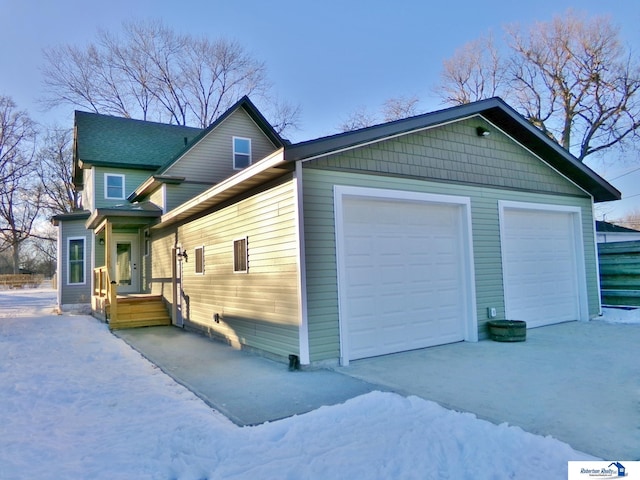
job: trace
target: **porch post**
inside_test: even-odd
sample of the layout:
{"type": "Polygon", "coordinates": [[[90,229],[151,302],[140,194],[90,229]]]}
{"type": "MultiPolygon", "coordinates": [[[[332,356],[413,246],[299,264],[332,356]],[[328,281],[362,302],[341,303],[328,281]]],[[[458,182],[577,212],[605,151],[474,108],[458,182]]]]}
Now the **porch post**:
{"type": "Polygon", "coordinates": [[[107,272],[107,283],[108,295],[110,306],[110,322],[114,322],[117,321],[117,284],[115,278],[115,272],[113,271],[111,241],[112,243],[112,224],[108,221],[106,221],[105,228],[105,260],[107,272]]]}

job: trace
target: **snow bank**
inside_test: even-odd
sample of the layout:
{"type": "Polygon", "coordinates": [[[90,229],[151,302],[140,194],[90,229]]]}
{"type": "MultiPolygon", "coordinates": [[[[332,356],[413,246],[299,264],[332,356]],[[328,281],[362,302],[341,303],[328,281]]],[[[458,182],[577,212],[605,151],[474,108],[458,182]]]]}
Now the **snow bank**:
{"type": "Polygon", "coordinates": [[[640,309],[634,308],[630,309],[622,308],[603,308],[603,315],[597,319],[597,320],[609,323],[636,324],[640,324],[640,309]]]}
{"type": "MultiPolygon", "coordinates": [[[[532,435],[510,425],[497,426],[468,414],[454,412],[419,398],[379,392],[364,395],[337,406],[324,407],[307,414],[255,427],[238,428],[108,332],[107,327],[90,317],[41,315],[48,308],[28,294],[13,296],[14,313],[0,320],[0,467],[0,479],[76,479],[340,479],[519,478],[567,478],[567,461],[594,459],[554,439],[532,435]],[[36,313],[41,316],[17,317],[15,311],[36,313]]],[[[8,301],[4,292],[0,292],[0,311],[4,311],[8,301]]],[[[51,294],[43,291],[35,295],[41,299],[51,294]]]]}

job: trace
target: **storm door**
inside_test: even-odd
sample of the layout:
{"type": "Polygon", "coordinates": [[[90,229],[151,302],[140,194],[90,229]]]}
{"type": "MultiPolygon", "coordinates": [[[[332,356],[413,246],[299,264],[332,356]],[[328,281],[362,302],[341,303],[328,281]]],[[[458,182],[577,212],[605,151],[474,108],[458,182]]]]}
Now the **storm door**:
{"type": "Polygon", "coordinates": [[[118,293],[139,293],[139,271],[138,267],[139,263],[139,240],[137,234],[116,234],[114,236],[114,243],[112,247],[113,270],[118,288],[118,293]]]}

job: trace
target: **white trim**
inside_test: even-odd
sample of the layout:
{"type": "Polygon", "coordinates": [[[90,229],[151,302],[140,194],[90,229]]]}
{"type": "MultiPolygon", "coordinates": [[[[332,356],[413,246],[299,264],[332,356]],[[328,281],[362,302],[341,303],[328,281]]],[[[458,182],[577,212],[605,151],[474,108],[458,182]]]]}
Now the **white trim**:
{"type": "Polygon", "coordinates": [[[86,262],[87,250],[87,240],[86,236],[74,236],[72,237],[67,237],[67,241],[66,250],[67,253],[66,258],[66,282],[65,282],[67,286],[75,286],[86,285],[87,281],[87,266],[86,262]],[[70,283],[70,245],[71,241],[75,241],[78,240],[83,240],[83,257],[82,261],[83,269],[83,282],[70,283]]]}
{"type": "Polygon", "coordinates": [[[299,338],[300,363],[307,366],[310,362],[308,313],[308,306],[306,276],[306,259],[305,246],[304,223],[303,194],[303,171],[301,162],[296,162],[294,173],[294,181],[295,213],[297,235],[298,255],[298,287],[299,291],[298,304],[300,315],[299,338]]]}
{"type": "MultiPolygon", "coordinates": [[[[592,209],[593,229],[594,255],[596,271],[596,277],[597,291],[602,292],[601,286],[600,273],[599,261],[598,244],[598,236],[596,224],[595,206],[592,200],[591,205],[592,209]]],[[[603,316],[602,305],[602,296],[598,294],[598,316],[603,316]]]]}
{"type": "MultiPolygon", "coordinates": [[[[590,197],[593,204],[593,195],[582,187],[580,186],[564,174],[560,172],[554,167],[541,157],[523,144],[497,126],[480,114],[476,114],[498,131],[504,135],[509,138],[515,143],[543,163],[557,174],[582,191],[590,197]]],[[[569,151],[568,154],[573,156],[569,151]]]]}
{"type": "Polygon", "coordinates": [[[125,189],[126,191],[125,174],[108,173],[104,173],[104,198],[111,200],[121,200],[125,199],[125,189]],[[118,177],[122,179],[122,196],[116,197],[118,196],[108,196],[108,177],[118,177]]]}
{"type": "MultiPolygon", "coordinates": [[[[580,207],[550,204],[498,200],[500,238],[501,246],[505,245],[506,237],[506,233],[504,228],[505,220],[505,210],[523,210],[549,212],[567,213],[572,215],[572,221],[576,270],[575,274],[576,278],[578,293],[579,321],[589,321],[589,315],[588,292],[586,278],[585,258],[582,221],[582,210],[580,207]]],[[[505,257],[505,249],[501,247],[501,258],[503,273],[503,282],[505,309],[505,318],[510,319],[509,292],[509,285],[505,280],[507,276],[505,257]]]]}
{"type": "MultiPolygon", "coordinates": [[[[251,138],[236,136],[232,136],[232,165],[234,170],[241,170],[251,165],[252,163],[252,140],[251,138]],[[248,164],[244,167],[236,167],[236,140],[243,140],[248,141],[249,145],[249,152],[248,157],[249,155],[248,164]]],[[[240,155],[247,155],[244,153],[237,153],[240,155]]]]}
{"type": "Polygon", "coordinates": [[[164,215],[167,211],[167,186],[164,182],[161,186],[161,196],[162,208],[162,212],[164,215]]]}
{"type": "Polygon", "coordinates": [[[346,308],[341,286],[345,283],[346,265],[345,259],[343,201],[345,197],[364,197],[413,201],[431,204],[458,205],[462,207],[462,233],[463,257],[465,290],[469,298],[461,299],[464,304],[465,310],[464,341],[478,342],[478,324],[476,307],[475,274],[472,236],[471,207],[471,201],[469,197],[455,196],[409,191],[350,186],[334,185],[334,204],[338,303],[338,310],[340,334],[340,363],[345,366],[349,364],[349,350],[347,321],[342,313],[346,308]]]}
{"type": "Polygon", "coordinates": [[[61,222],[56,226],[57,234],[57,242],[56,240],[57,248],[56,271],[57,281],[56,286],[56,290],[57,304],[58,308],[62,308],[62,290],[63,284],[62,273],[63,253],[62,244],[63,244],[62,240],[63,228],[62,229],[63,222],[61,222]]]}

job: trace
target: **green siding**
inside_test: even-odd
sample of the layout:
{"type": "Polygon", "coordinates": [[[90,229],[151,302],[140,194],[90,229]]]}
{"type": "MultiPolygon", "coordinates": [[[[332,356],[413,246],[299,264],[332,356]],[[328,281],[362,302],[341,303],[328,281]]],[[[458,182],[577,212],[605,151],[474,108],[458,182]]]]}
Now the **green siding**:
{"type": "Polygon", "coordinates": [[[153,269],[152,292],[162,294],[171,302],[171,276],[170,249],[177,241],[188,254],[188,261],[183,264],[183,277],[184,293],[188,300],[188,307],[183,303],[185,324],[213,336],[221,337],[235,346],[248,346],[282,357],[292,354],[299,354],[299,327],[300,321],[297,228],[294,188],[294,182],[290,179],[230,205],[226,206],[178,227],[177,237],[171,231],[153,232],[153,269]],[[233,273],[233,240],[248,237],[249,273],[233,273]],[[195,248],[204,246],[204,275],[195,274],[195,248]],[[214,323],[213,314],[220,314],[220,323],[214,323]]]}
{"type": "Polygon", "coordinates": [[[167,205],[165,207],[165,211],[169,211],[177,207],[183,203],[191,199],[211,187],[211,185],[184,182],[178,185],[168,184],[166,186],[167,191],[166,196],[167,205]]]}
{"type": "Polygon", "coordinates": [[[337,184],[388,189],[393,189],[469,197],[471,201],[474,264],[476,279],[476,306],[480,338],[486,338],[487,307],[497,307],[498,318],[504,318],[504,305],[498,201],[505,200],[581,207],[582,214],[589,310],[591,316],[598,315],[599,303],[591,198],[526,151],[499,134],[490,136],[492,144],[482,145],[484,138],[452,136],[459,124],[442,127],[445,132],[427,131],[306,163],[303,175],[303,191],[308,315],[311,362],[339,358],[338,294],[335,249],[335,225],[332,187],[337,184]],[[450,157],[444,139],[435,143],[438,149],[424,146],[442,137],[451,141],[456,137],[461,144],[451,144],[455,154],[450,157]],[[483,175],[478,166],[482,160],[489,169],[490,175],[483,175]],[[440,170],[454,161],[458,170],[440,170]],[[495,160],[491,155],[490,148],[496,148],[495,160]],[[492,185],[482,187],[483,181],[492,185]]]}
{"type": "Polygon", "coordinates": [[[475,127],[485,121],[478,118],[445,125],[441,127],[407,135],[314,160],[310,166],[355,171],[366,171],[398,176],[431,179],[445,182],[498,187],[524,191],[586,196],[585,192],[502,133],[486,124],[493,131],[490,137],[478,137],[475,133],[475,127]]]}
{"type": "Polygon", "coordinates": [[[190,180],[209,182],[213,185],[237,173],[233,168],[233,151],[232,140],[234,136],[251,139],[252,163],[256,162],[272,153],[276,148],[243,109],[238,109],[211,131],[190,150],[188,154],[178,160],[172,165],[164,170],[162,174],[183,177],[190,180]]]}
{"type": "Polygon", "coordinates": [[[149,256],[143,257],[143,284],[146,292],[163,296],[168,305],[172,305],[173,301],[172,294],[172,250],[176,245],[176,228],[169,228],[157,231],[152,230],[150,239],[151,243],[151,250],[149,256]]]}
{"type": "Polygon", "coordinates": [[[61,290],[61,295],[60,300],[62,305],[90,304],[91,300],[91,293],[92,271],[91,261],[92,251],[92,232],[89,232],[84,226],[86,219],[80,220],[65,220],[60,223],[59,232],[62,248],[59,254],[61,257],[60,265],[62,270],[58,272],[59,287],[61,290]],[[72,237],[80,237],[85,239],[85,283],[82,285],[68,285],[67,271],[68,257],[68,239],[72,237]]]}
{"type": "Polygon", "coordinates": [[[152,172],[144,170],[135,170],[131,169],[94,167],[93,177],[94,207],[99,208],[110,207],[118,205],[128,204],[126,197],[132,193],[140,184],[147,180],[152,172]],[[110,174],[125,175],[125,192],[124,199],[119,199],[113,200],[105,198],[105,179],[104,174],[110,174]]]}

